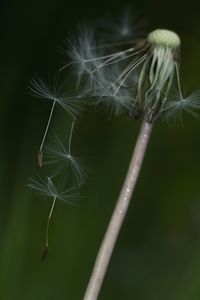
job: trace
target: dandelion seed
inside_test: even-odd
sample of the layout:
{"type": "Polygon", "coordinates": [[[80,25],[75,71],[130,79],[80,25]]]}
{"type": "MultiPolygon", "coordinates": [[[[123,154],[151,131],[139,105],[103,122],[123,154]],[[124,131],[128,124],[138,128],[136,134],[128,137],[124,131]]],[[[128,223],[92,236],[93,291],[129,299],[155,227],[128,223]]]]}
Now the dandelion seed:
{"type": "Polygon", "coordinates": [[[44,150],[46,159],[44,164],[56,164],[58,165],[58,169],[57,173],[59,173],[63,172],[64,174],[64,179],[68,173],[69,174],[71,170],[71,174],[76,178],[78,185],[81,185],[85,183],[88,176],[88,169],[80,158],[72,154],[71,146],[72,142],[72,138],[74,129],[75,122],[72,122],[68,144],[68,145],[67,149],[66,147],[62,142],[56,134],[54,137],[51,137],[51,143],[47,144],[44,150]]]}
{"type": "Polygon", "coordinates": [[[146,32],[146,22],[143,20],[138,20],[138,13],[132,10],[132,9],[128,4],[120,16],[117,20],[113,20],[112,16],[107,16],[101,20],[99,21],[100,29],[104,29],[100,36],[101,40],[104,41],[111,42],[111,45],[113,45],[113,41],[117,41],[121,40],[121,42],[125,42],[128,40],[132,41],[139,36],[140,36],[146,32]]]}
{"type": "Polygon", "coordinates": [[[30,183],[28,185],[29,187],[40,194],[53,199],[53,200],[48,217],[46,228],[45,245],[44,251],[43,251],[41,260],[43,261],[46,257],[48,253],[49,245],[49,229],[50,223],[55,206],[56,202],[56,200],[61,200],[66,202],[70,204],[74,204],[74,201],[80,199],[80,194],[76,192],[75,191],[75,187],[72,187],[66,190],[59,191],[55,185],[50,177],[47,177],[46,181],[40,178],[39,181],[32,179],[30,179],[30,183]]]}
{"type": "Polygon", "coordinates": [[[195,111],[200,109],[200,91],[197,91],[184,98],[183,96],[181,99],[179,93],[177,97],[177,98],[167,101],[166,105],[164,109],[165,113],[165,118],[169,123],[170,121],[174,122],[178,119],[182,124],[183,122],[182,117],[184,112],[186,112],[190,114],[195,117],[198,117],[198,113],[195,111]]]}
{"type": "Polygon", "coordinates": [[[68,63],[68,62],[64,64],[62,68],[61,67],[59,71],[61,71],[67,68],[68,66],[73,65],[76,67],[75,72],[78,79],[78,83],[80,82],[83,74],[86,73],[90,73],[90,70],[94,68],[95,66],[95,62],[93,59],[93,47],[95,46],[93,38],[93,31],[90,26],[90,29],[86,24],[82,24],[79,29],[81,33],[78,39],[77,40],[73,38],[68,40],[67,45],[67,50],[63,49],[64,54],[68,56],[72,62],[68,63]]]}
{"type": "Polygon", "coordinates": [[[55,105],[58,104],[70,114],[73,118],[77,118],[82,110],[83,110],[82,105],[83,101],[79,98],[81,97],[74,96],[76,97],[68,96],[68,97],[63,94],[61,90],[61,85],[58,85],[58,84],[55,78],[52,88],[51,86],[50,88],[43,80],[38,77],[32,80],[29,86],[31,93],[37,97],[46,99],[51,101],[52,105],[49,116],[44,134],[42,140],[41,144],[38,151],[38,164],[41,168],[43,164],[43,148],[49,129],[49,128],[55,108],[55,105]]]}
{"type": "Polygon", "coordinates": [[[28,185],[29,187],[38,193],[49,198],[53,198],[56,197],[56,198],[65,202],[69,204],[74,204],[76,200],[79,200],[79,193],[74,191],[76,187],[74,186],[68,189],[64,190],[60,185],[59,183],[57,188],[53,182],[51,177],[47,177],[46,180],[39,178],[39,180],[31,179],[30,178],[30,182],[28,185]]]}

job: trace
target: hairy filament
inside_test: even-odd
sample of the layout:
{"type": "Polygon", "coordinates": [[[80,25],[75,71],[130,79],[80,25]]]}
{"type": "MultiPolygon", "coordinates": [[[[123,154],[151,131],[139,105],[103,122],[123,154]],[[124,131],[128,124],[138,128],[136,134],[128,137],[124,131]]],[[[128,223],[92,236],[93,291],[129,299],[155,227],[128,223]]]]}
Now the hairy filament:
{"type": "Polygon", "coordinates": [[[42,255],[42,262],[45,259],[48,253],[49,245],[49,228],[52,215],[55,205],[57,198],[58,197],[54,196],[50,211],[48,217],[46,229],[46,237],[45,248],[42,255]]]}
{"type": "Polygon", "coordinates": [[[56,100],[54,100],[50,113],[47,124],[43,137],[38,153],[38,164],[41,168],[43,164],[43,148],[46,138],[49,128],[50,124],[53,114],[56,102],[56,100]]]}
{"type": "Polygon", "coordinates": [[[75,123],[73,120],[70,132],[69,140],[68,151],[70,157],[71,154],[71,144],[74,127],[75,123]]]}
{"type": "MultiPolygon", "coordinates": [[[[114,58],[124,54],[127,53],[132,52],[136,49],[134,47],[130,47],[132,48],[129,48],[125,50],[114,53],[109,54],[107,55],[96,57],[89,59],[83,59],[82,63],[85,64],[85,63],[94,62],[102,60],[107,59],[108,61],[114,59],[114,58]]],[[[65,69],[71,65],[77,64],[81,63],[78,61],[74,61],[76,62],[73,62],[66,64],[58,70],[61,71],[65,69]]]]}
{"type": "Polygon", "coordinates": [[[133,47],[131,48],[130,48],[126,50],[121,51],[114,53],[98,57],[91,59],[84,60],[84,63],[95,61],[100,60],[107,59],[113,57],[122,55],[126,53],[134,51],[136,49],[133,47]]]}
{"type": "Polygon", "coordinates": [[[115,97],[116,95],[117,94],[119,90],[122,85],[129,76],[133,70],[137,67],[146,59],[147,55],[146,54],[139,59],[133,63],[134,60],[127,66],[115,81],[107,87],[107,88],[104,92],[101,98],[106,95],[106,94],[110,89],[116,85],[121,78],[125,76],[125,80],[123,78],[123,83],[120,83],[119,87],[117,88],[117,92],[114,93],[115,97]],[[128,77],[127,75],[128,73],[128,77]]]}
{"type": "Polygon", "coordinates": [[[177,81],[178,91],[181,99],[183,102],[183,94],[182,93],[180,79],[178,66],[176,61],[175,65],[175,68],[177,77],[177,81]]]}
{"type": "MultiPolygon", "coordinates": [[[[139,54],[141,52],[137,51],[139,52],[136,52],[132,54],[128,55],[124,57],[119,58],[110,62],[108,60],[107,64],[106,62],[101,64],[96,67],[97,68],[93,70],[89,73],[91,74],[95,72],[101,68],[106,66],[111,65],[116,63],[127,59],[134,56],[139,54]]],[[[114,57],[113,58],[114,60],[114,57]]]]}
{"type": "Polygon", "coordinates": [[[120,88],[124,83],[126,80],[130,75],[136,67],[137,67],[146,59],[147,55],[145,55],[137,61],[128,71],[126,75],[124,74],[125,76],[122,80],[120,84],[115,92],[115,96],[117,94],[120,88]]]}
{"type": "Polygon", "coordinates": [[[120,42],[103,44],[100,45],[95,47],[91,47],[91,49],[104,49],[108,48],[121,46],[128,45],[132,44],[134,41],[132,40],[128,40],[130,41],[126,41],[120,42]]]}

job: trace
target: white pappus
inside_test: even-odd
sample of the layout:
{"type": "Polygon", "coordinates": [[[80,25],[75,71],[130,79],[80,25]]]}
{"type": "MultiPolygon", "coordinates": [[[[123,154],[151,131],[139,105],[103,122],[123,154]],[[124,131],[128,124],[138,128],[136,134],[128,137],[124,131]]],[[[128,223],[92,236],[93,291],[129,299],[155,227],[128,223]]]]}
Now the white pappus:
{"type": "MultiPolygon", "coordinates": [[[[179,70],[180,62],[180,48],[181,42],[180,38],[175,32],[165,29],[157,29],[152,31],[144,37],[139,31],[134,32],[132,40],[130,38],[130,30],[127,29],[127,40],[119,34],[119,41],[116,43],[116,36],[113,36],[113,40],[105,40],[98,38],[98,34],[85,27],[85,31],[80,32],[77,39],[71,40],[68,51],[67,52],[71,60],[70,65],[75,68],[79,85],[78,93],[88,98],[90,103],[97,105],[101,104],[111,114],[118,114],[125,111],[135,117],[142,115],[146,115],[148,122],[152,123],[162,116],[165,118],[169,118],[174,115],[176,106],[171,103],[172,87],[177,89],[178,112],[177,116],[178,118],[182,110],[191,113],[195,110],[200,108],[199,93],[198,91],[186,97],[187,101],[187,106],[182,95],[179,70]]],[[[70,64],[66,64],[63,69],[70,64]]]]}

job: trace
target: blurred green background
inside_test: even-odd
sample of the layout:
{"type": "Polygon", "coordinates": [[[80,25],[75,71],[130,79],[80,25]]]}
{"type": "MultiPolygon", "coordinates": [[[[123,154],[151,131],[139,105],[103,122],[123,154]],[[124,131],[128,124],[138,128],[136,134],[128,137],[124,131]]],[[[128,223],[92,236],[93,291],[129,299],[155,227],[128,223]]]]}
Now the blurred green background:
{"type": "MultiPolygon", "coordinates": [[[[108,120],[103,114],[90,109],[85,112],[75,132],[75,143],[92,161],[91,175],[83,191],[84,198],[78,207],[69,206],[62,202],[57,203],[50,229],[50,248],[49,255],[44,263],[39,260],[43,249],[46,223],[51,201],[35,195],[26,187],[29,177],[34,177],[38,170],[36,156],[50,108],[47,102],[29,96],[27,86],[34,73],[45,74],[52,73],[57,70],[63,57],[58,53],[58,48],[82,19],[95,19],[107,11],[117,15],[124,7],[124,1],[96,1],[32,0],[20,1],[8,0],[0,3],[0,78],[0,92],[1,106],[0,115],[1,145],[0,189],[1,193],[0,210],[0,300],[52,300],[59,299],[80,300],[83,296],[101,239],[107,225],[124,177],[139,128],[139,123],[125,116],[108,120]]],[[[186,116],[183,127],[179,125],[171,127],[162,122],[155,126],[134,197],[115,249],[99,299],[104,300],[132,299],[143,300],[196,300],[200,299],[200,125],[200,121],[186,116]]],[[[152,28],[165,27],[177,31],[182,39],[182,78],[186,91],[192,91],[195,87],[200,88],[200,33],[199,2],[192,0],[185,4],[181,1],[136,0],[130,3],[148,20],[152,28]]],[[[52,124],[67,132],[69,120],[58,109],[52,124]]]]}

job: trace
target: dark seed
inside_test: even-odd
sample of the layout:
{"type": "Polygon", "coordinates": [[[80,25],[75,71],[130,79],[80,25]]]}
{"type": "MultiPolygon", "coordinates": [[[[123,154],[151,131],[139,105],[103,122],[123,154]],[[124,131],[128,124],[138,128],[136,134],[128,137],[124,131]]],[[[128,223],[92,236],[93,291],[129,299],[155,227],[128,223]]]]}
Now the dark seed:
{"type": "Polygon", "coordinates": [[[41,261],[43,262],[46,258],[48,254],[48,246],[46,246],[42,254],[41,261]]]}
{"type": "Polygon", "coordinates": [[[42,150],[39,150],[38,153],[38,163],[39,167],[42,167],[43,163],[43,154],[42,150]]]}

